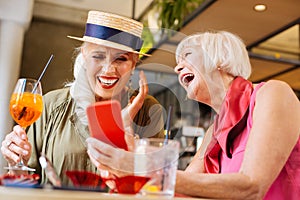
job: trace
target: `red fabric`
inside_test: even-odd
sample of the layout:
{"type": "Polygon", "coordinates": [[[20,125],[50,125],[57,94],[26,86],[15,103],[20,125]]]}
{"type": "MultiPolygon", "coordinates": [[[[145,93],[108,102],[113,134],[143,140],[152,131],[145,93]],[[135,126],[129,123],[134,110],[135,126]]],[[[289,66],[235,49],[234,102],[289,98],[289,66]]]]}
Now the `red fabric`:
{"type": "Polygon", "coordinates": [[[230,155],[226,147],[227,146],[228,138],[230,131],[236,126],[246,113],[249,106],[250,102],[251,95],[253,90],[252,83],[240,77],[236,77],[233,81],[227,93],[224,101],[222,104],[220,112],[217,116],[214,123],[214,132],[210,143],[206,151],[204,159],[204,166],[207,173],[220,173],[220,156],[221,148],[227,154],[225,155],[230,155]]]}

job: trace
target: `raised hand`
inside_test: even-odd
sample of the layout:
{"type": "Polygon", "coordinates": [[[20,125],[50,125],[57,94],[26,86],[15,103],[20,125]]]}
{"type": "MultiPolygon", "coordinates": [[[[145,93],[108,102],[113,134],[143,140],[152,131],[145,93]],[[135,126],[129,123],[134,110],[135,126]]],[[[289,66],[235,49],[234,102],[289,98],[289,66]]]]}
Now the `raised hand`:
{"type": "Polygon", "coordinates": [[[130,125],[131,125],[132,121],[137,113],[141,108],[144,102],[144,100],[146,96],[148,93],[148,89],[147,80],[145,75],[143,71],[140,71],[139,76],[140,80],[139,81],[139,92],[137,96],[132,96],[129,103],[122,111],[122,117],[124,122],[124,126],[126,127],[130,125]]]}

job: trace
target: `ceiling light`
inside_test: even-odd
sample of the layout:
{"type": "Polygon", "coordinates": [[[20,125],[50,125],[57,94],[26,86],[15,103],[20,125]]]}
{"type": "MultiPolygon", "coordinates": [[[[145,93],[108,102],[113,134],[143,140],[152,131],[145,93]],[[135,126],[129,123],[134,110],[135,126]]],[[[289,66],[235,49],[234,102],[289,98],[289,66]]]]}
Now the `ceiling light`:
{"type": "Polygon", "coordinates": [[[254,10],[258,12],[262,12],[266,10],[267,8],[268,7],[264,4],[257,4],[254,6],[254,10]]]}

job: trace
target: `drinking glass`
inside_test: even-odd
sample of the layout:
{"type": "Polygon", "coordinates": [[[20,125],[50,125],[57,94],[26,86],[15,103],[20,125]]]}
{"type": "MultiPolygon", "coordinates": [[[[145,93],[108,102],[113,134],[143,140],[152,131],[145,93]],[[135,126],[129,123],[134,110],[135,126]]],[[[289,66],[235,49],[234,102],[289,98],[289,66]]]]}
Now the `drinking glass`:
{"type": "Polygon", "coordinates": [[[179,149],[179,142],[175,140],[171,140],[156,138],[143,138],[135,141],[135,146],[134,153],[135,151],[134,168],[134,175],[148,177],[151,179],[140,189],[140,194],[145,195],[165,197],[173,197],[174,193],[176,178],[176,171],[178,167],[179,149]]]}
{"type": "MultiPolygon", "coordinates": [[[[43,107],[42,94],[42,90],[41,83],[35,79],[25,78],[20,78],[18,80],[10,100],[9,110],[12,117],[15,121],[18,124],[25,130],[29,126],[35,122],[40,116],[42,112],[43,107]]],[[[27,171],[35,171],[35,169],[27,167],[24,163],[22,159],[22,155],[20,153],[20,162],[13,166],[9,166],[4,169],[18,170],[27,171]]]]}

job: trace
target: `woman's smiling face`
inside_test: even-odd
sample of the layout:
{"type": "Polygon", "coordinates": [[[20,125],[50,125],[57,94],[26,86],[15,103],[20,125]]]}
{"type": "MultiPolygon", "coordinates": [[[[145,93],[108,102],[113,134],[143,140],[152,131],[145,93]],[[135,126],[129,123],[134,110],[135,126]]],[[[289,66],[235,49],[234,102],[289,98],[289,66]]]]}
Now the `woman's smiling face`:
{"type": "Polygon", "coordinates": [[[126,85],[131,75],[131,71],[134,70],[136,63],[137,63],[138,55],[136,54],[120,50],[99,45],[87,43],[83,47],[82,51],[85,61],[85,66],[88,80],[91,88],[94,92],[96,96],[102,99],[110,99],[114,96],[118,95],[126,85]]]}
{"type": "Polygon", "coordinates": [[[202,55],[199,46],[186,46],[181,51],[179,57],[178,55],[177,65],[174,70],[178,74],[178,78],[179,82],[186,91],[187,93],[187,97],[191,99],[192,99],[206,103],[210,99],[209,95],[206,94],[208,90],[206,81],[207,81],[205,77],[206,75],[204,67],[202,63],[202,55]]]}

